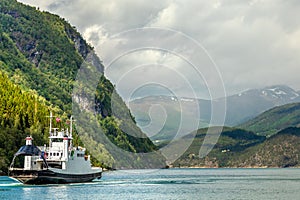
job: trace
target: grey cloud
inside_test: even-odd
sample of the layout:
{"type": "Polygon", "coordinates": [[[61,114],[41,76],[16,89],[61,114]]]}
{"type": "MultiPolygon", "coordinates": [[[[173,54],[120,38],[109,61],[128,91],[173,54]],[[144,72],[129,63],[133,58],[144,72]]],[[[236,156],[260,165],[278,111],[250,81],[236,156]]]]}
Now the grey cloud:
{"type": "MultiPolygon", "coordinates": [[[[219,68],[224,80],[227,93],[230,94],[250,88],[255,88],[275,84],[286,84],[300,90],[299,68],[300,58],[300,11],[300,2],[295,0],[291,1],[278,0],[270,1],[253,0],[241,1],[237,0],[219,1],[177,0],[130,1],[118,0],[114,1],[104,0],[92,0],[88,1],[82,0],[39,1],[35,0],[21,0],[58,14],[67,19],[89,38],[90,42],[98,47],[98,55],[103,58],[108,54],[122,48],[122,39],[117,44],[111,37],[116,34],[129,29],[148,27],[157,27],[174,29],[186,34],[204,46],[207,51],[219,68]],[[101,44],[111,45],[101,49],[101,44]],[[108,52],[103,52],[104,48],[108,52]]],[[[144,60],[152,59],[150,54],[143,54],[142,56],[125,60],[120,65],[128,68],[115,68],[114,75],[120,74],[144,60]]],[[[160,43],[171,49],[180,46],[183,51],[186,41],[180,38],[175,43],[162,35],[160,40],[153,41],[153,45],[160,43]]],[[[127,44],[134,46],[152,37],[146,34],[142,37],[136,38],[129,38],[133,41],[127,44]]],[[[192,73],[187,70],[185,74],[192,83],[197,83],[197,79],[192,77],[192,73]]],[[[187,67],[179,62],[175,66],[172,62],[171,66],[184,71],[187,67]]],[[[135,80],[127,83],[127,87],[134,86],[135,80]]],[[[157,74],[165,71],[157,69],[157,74]]],[[[191,53],[194,49],[185,49],[191,53]]],[[[162,60],[163,54],[156,60],[162,60]]],[[[174,77],[169,77],[170,81],[174,81],[174,77]]],[[[108,74],[111,79],[116,78],[108,74]]],[[[183,87],[181,93],[185,92],[183,87]]],[[[126,95],[124,91],[121,95],[126,95]]]]}
{"type": "Polygon", "coordinates": [[[157,0],[149,1],[145,0],[139,1],[124,1],[120,0],[114,1],[107,0],[101,1],[70,0],[62,0],[60,1],[56,1],[49,5],[48,9],[56,13],[61,14],[68,19],[82,31],[90,26],[97,24],[98,25],[104,25],[109,31],[114,32],[118,32],[132,28],[141,27],[148,23],[152,18],[156,16],[159,11],[165,6],[166,2],[157,0]]]}

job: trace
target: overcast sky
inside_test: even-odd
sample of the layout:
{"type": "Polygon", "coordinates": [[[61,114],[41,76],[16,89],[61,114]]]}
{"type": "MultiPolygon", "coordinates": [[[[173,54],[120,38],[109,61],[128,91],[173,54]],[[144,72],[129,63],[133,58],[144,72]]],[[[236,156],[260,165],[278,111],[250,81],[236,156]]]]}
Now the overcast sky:
{"type": "Polygon", "coordinates": [[[131,0],[18,0],[59,15],[67,20],[78,29],[89,43],[93,45],[106,66],[106,76],[116,84],[119,93],[126,99],[139,93],[156,92],[169,92],[179,96],[206,98],[233,94],[251,88],[257,88],[277,84],[289,85],[296,90],[300,90],[300,19],[300,2],[296,0],[248,0],[205,1],[199,0],[131,0]]]}

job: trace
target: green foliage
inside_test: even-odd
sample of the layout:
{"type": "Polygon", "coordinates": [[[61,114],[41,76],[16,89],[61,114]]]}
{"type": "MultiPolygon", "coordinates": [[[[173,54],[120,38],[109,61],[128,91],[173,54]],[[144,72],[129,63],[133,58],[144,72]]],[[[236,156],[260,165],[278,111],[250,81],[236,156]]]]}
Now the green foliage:
{"type": "Polygon", "coordinates": [[[108,80],[102,75],[100,78],[97,88],[95,96],[96,106],[95,108],[98,113],[103,117],[111,116],[112,115],[111,104],[111,97],[114,91],[114,88],[110,81],[108,80]]]}
{"type": "Polygon", "coordinates": [[[199,129],[192,143],[185,153],[176,161],[172,164],[175,166],[185,166],[189,167],[193,166],[212,167],[230,167],[230,162],[237,157],[243,154],[244,151],[249,148],[255,146],[264,142],[266,138],[262,136],[258,136],[251,132],[239,129],[224,127],[222,132],[216,144],[206,144],[209,145],[214,145],[214,147],[210,153],[206,157],[202,158],[199,157],[199,151],[206,135],[207,129],[199,129]]]}
{"type": "Polygon", "coordinates": [[[14,155],[19,148],[19,147],[24,145],[26,134],[21,130],[19,130],[15,128],[2,128],[1,126],[0,133],[0,171],[7,173],[8,167],[14,155]]]}
{"type": "Polygon", "coordinates": [[[181,167],[300,167],[300,128],[290,127],[280,131],[269,138],[263,136],[259,136],[251,132],[234,128],[227,128],[225,127],[218,141],[210,153],[205,158],[199,158],[198,154],[206,133],[207,129],[199,129],[192,144],[188,149],[178,160],[173,163],[174,166],[181,167]]]}
{"type": "MultiPolygon", "coordinates": [[[[34,8],[20,4],[15,1],[5,0],[0,2],[0,19],[1,23],[0,48],[0,59],[3,64],[1,68],[8,72],[10,77],[14,76],[15,70],[19,70],[19,75],[22,81],[17,83],[27,88],[36,90],[42,96],[64,110],[70,112],[71,104],[72,83],[75,78],[77,71],[84,59],[80,53],[76,49],[73,41],[70,39],[71,35],[77,35],[79,41],[85,41],[81,37],[74,29],[70,29],[70,25],[59,17],[45,12],[39,12],[34,8]]],[[[85,47],[87,52],[93,50],[84,42],[81,46],[85,47]]]]}
{"type": "Polygon", "coordinates": [[[24,145],[24,138],[29,135],[33,136],[35,140],[35,143],[40,144],[47,142],[47,138],[48,134],[45,128],[48,124],[48,119],[45,117],[50,113],[48,108],[40,97],[36,95],[33,91],[29,92],[22,92],[19,86],[12,83],[4,73],[0,71],[0,142],[0,170],[5,171],[14,154],[20,146],[24,145]]]}
{"type": "Polygon", "coordinates": [[[148,152],[155,151],[156,148],[151,141],[136,125],[134,119],[126,105],[120,96],[116,93],[113,85],[103,76],[101,76],[97,88],[95,96],[96,106],[96,110],[99,114],[99,119],[100,124],[103,129],[105,134],[110,140],[112,142],[119,147],[124,150],[132,152],[148,152]]]}
{"type": "Polygon", "coordinates": [[[239,126],[242,128],[256,133],[259,135],[263,135],[270,136],[277,133],[279,131],[288,127],[297,126],[300,124],[300,103],[291,103],[293,104],[289,104],[281,106],[276,107],[267,111],[255,118],[239,126]]]}
{"type": "Polygon", "coordinates": [[[135,150],[133,146],[130,143],[126,134],[123,133],[116,121],[115,118],[111,117],[107,117],[100,121],[101,128],[102,127],[104,131],[104,132],[112,142],[118,146],[118,147],[123,149],[124,150],[132,152],[135,152],[135,150]]]}
{"type": "Polygon", "coordinates": [[[232,160],[230,164],[234,166],[241,167],[300,167],[300,160],[299,156],[300,152],[300,128],[290,127],[285,129],[270,137],[265,142],[247,149],[244,153],[232,160]]]}

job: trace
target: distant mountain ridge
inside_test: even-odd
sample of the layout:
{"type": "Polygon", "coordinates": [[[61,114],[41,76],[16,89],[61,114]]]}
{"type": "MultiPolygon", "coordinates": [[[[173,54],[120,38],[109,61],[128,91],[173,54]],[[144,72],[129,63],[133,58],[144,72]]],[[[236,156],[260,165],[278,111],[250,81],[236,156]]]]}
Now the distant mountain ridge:
{"type": "Polygon", "coordinates": [[[256,89],[248,90],[239,94],[237,94],[238,96],[247,95],[254,93],[255,95],[259,95],[264,97],[267,99],[277,99],[278,103],[281,104],[287,102],[289,102],[295,99],[300,96],[298,92],[297,92],[293,89],[285,85],[273,85],[275,86],[270,86],[260,89],[256,89]]]}
{"type": "Polygon", "coordinates": [[[225,125],[235,126],[252,118],[273,107],[295,102],[300,102],[299,94],[293,89],[287,86],[283,85],[276,85],[274,86],[270,86],[260,89],[253,89],[234,95],[227,97],[227,109],[225,125]]]}
{"type": "MultiPolygon", "coordinates": [[[[237,94],[226,97],[227,106],[226,117],[224,125],[227,126],[235,126],[245,122],[257,116],[267,110],[277,106],[295,102],[300,102],[300,94],[293,89],[284,85],[277,85],[273,86],[269,86],[261,89],[251,89],[237,94]]],[[[196,110],[195,105],[199,106],[200,115],[198,116],[199,120],[199,128],[203,128],[209,125],[211,117],[211,101],[202,99],[198,99],[182,97],[166,96],[148,96],[129,102],[129,106],[138,124],[142,127],[150,123],[151,119],[148,114],[150,108],[154,105],[159,105],[165,108],[166,113],[170,118],[174,118],[174,116],[180,117],[193,118],[195,117],[193,112],[196,110]]],[[[166,120],[165,125],[157,135],[153,137],[153,140],[171,138],[177,128],[175,123],[171,123],[171,121],[166,120]]],[[[224,101],[224,97],[219,99],[213,100],[215,104],[218,107],[219,102],[224,101]]],[[[148,129],[143,130],[152,136],[153,133],[148,129]]],[[[157,130],[158,128],[154,126],[153,130],[157,130]]],[[[161,114],[156,117],[161,119],[161,114]]],[[[155,126],[155,123],[151,125],[155,126]]],[[[187,123],[186,126],[190,126],[187,123]]],[[[194,124],[190,124],[191,127],[194,124]]]]}

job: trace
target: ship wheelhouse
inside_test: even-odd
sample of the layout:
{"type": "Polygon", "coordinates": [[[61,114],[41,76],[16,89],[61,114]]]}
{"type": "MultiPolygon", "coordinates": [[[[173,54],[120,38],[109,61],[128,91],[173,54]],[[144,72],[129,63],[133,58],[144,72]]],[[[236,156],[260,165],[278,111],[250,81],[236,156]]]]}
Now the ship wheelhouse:
{"type": "Polygon", "coordinates": [[[46,160],[42,152],[37,146],[33,145],[32,140],[34,139],[30,136],[26,138],[26,145],[22,146],[14,156],[13,160],[10,166],[10,169],[27,170],[41,170],[45,168],[49,168],[46,160]]]}

